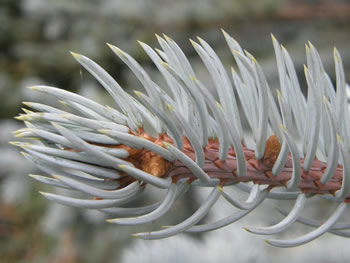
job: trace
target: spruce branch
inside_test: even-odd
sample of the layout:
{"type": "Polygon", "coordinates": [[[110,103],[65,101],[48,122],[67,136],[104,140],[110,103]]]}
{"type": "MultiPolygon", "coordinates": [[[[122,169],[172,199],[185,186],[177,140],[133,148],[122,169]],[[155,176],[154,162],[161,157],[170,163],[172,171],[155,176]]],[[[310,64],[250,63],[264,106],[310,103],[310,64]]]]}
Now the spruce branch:
{"type": "Polygon", "coordinates": [[[285,48],[272,36],[280,84],[276,102],[262,69],[256,59],[226,33],[222,32],[238,66],[238,71],[232,69],[230,77],[213,49],[201,38],[191,42],[206,68],[217,93],[215,97],[209,90],[207,85],[197,77],[190,63],[178,45],[169,36],[157,37],[162,50],[152,48],[143,42],[139,43],[164,77],[168,86],[167,92],[154,82],[138,62],[124,51],[110,44],[111,49],[132,71],[145,89],[146,93],[135,91],[136,99],[124,91],[121,87],[103,68],[87,57],[72,52],[73,57],[98,80],[116,102],[117,108],[108,107],[76,94],[57,88],[45,86],[33,86],[28,89],[54,96],[73,111],[63,111],[41,103],[23,102],[29,109],[15,118],[24,122],[26,127],[15,132],[15,137],[27,137],[32,142],[10,142],[14,145],[23,148],[23,156],[48,175],[30,175],[33,179],[48,185],[70,189],[85,193],[91,199],[80,199],[48,193],[40,193],[47,199],[70,206],[99,210],[117,217],[106,221],[117,224],[132,225],[146,224],[160,218],[171,210],[174,203],[193,187],[210,187],[211,192],[195,213],[179,224],[157,231],[134,234],[141,239],[160,239],[184,232],[203,232],[221,228],[238,220],[251,212],[266,199],[295,200],[295,205],[289,213],[281,211],[286,217],[275,225],[267,227],[247,227],[248,231],[256,234],[271,235],[284,231],[297,221],[317,228],[313,231],[295,239],[287,240],[268,239],[266,243],[281,247],[289,247],[301,245],[314,239],[327,232],[348,237],[349,223],[337,222],[346,209],[350,200],[350,121],[346,98],[347,87],[344,70],[339,52],[334,48],[334,59],[336,75],[336,89],[325,71],[316,48],[310,42],[306,46],[307,64],[304,69],[308,90],[306,99],[302,92],[291,57],[285,48]],[[338,205],[329,218],[323,223],[300,216],[307,199],[319,197],[326,198],[338,205]],[[210,210],[220,197],[240,210],[236,213],[207,224],[197,224],[210,210]],[[140,207],[123,207],[142,194],[147,184],[167,191],[164,199],[151,205],[140,207]],[[250,194],[244,202],[227,193],[228,187],[242,189],[250,194]],[[248,145],[248,135],[242,124],[238,101],[247,120],[253,143],[248,145]]]}

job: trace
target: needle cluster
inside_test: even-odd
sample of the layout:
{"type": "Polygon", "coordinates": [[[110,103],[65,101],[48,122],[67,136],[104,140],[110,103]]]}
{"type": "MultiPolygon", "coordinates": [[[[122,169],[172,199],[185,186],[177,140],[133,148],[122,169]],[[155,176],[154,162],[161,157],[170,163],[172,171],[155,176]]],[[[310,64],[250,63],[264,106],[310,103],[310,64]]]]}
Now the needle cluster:
{"type": "Polygon", "coordinates": [[[33,86],[28,89],[53,95],[68,107],[65,111],[40,103],[24,102],[28,108],[17,119],[24,121],[26,127],[15,132],[16,137],[27,137],[31,142],[11,142],[23,149],[23,155],[47,175],[29,175],[36,180],[52,186],[65,188],[85,193],[89,197],[82,199],[48,193],[42,193],[47,199],[63,204],[80,208],[96,209],[116,217],[107,222],[126,225],[137,225],[151,223],[169,212],[175,202],[193,187],[208,187],[212,189],[209,195],[196,212],[179,224],[157,231],[134,234],[141,239],[160,239],[184,232],[203,232],[221,228],[238,220],[251,212],[266,199],[295,200],[295,205],[289,213],[280,211],[287,216],[275,226],[246,228],[249,232],[266,235],[276,234],[285,230],[296,221],[315,227],[315,230],[298,238],[287,240],[267,239],[269,244],[281,247],[292,247],[306,243],[327,232],[349,238],[350,223],[337,222],[347,208],[350,195],[350,120],[346,100],[346,82],[340,54],[334,48],[334,60],[336,75],[336,88],[323,68],[317,49],[310,42],[306,46],[306,57],[305,76],[307,84],[307,97],[303,95],[291,57],[285,48],[272,36],[280,83],[276,102],[259,62],[224,31],[224,36],[238,68],[229,75],[213,49],[201,38],[191,43],[203,62],[212,80],[216,94],[212,94],[207,84],[198,79],[190,63],[183,52],[175,42],[167,36],[157,37],[161,50],[152,48],[144,43],[139,43],[165,79],[168,87],[164,89],[154,82],[136,60],[118,47],[108,44],[111,49],[133,72],[145,89],[145,93],[135,92],[136,98],[125,92],[120,86],[102,67],[83,55],[72,53],[77,62],[93,75],[113,98],[117,106],[113,108],[99,104],[92,100],[61,89],[45,86],[33,86]],[[338,206],[325,222],[300,217],[306,200],[317,197],[328,198],[338,206]],[[240,210],[225,217],[206,224],[196,224],[207,214],[220,197],[240,210]],[[164,199],[151,205],[140,207],[127,207],[130,202],[141,195],[148,184],[166,191],[164,199]],[[245,202],[228,193],[228,187],[238,188],[249,193],[245,202]],[[248,143],[248,132],[242,128],[242,114],[247,118],[252,143],[248,143]]]}

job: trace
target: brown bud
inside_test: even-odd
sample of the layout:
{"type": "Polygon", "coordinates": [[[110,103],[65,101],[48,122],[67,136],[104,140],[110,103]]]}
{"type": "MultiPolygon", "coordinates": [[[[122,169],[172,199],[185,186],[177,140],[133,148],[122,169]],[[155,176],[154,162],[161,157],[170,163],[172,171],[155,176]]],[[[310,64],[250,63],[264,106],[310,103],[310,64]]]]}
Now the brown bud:
{"type": "Polygon", "coordinates": [[[265,150],[265,152],[262,160],[263,164],[267,167],[272,168],[278,157],[279,153],[281,149],[281,145],[276,135],[271,135],[268,139],[266,143],[265,150]]]}

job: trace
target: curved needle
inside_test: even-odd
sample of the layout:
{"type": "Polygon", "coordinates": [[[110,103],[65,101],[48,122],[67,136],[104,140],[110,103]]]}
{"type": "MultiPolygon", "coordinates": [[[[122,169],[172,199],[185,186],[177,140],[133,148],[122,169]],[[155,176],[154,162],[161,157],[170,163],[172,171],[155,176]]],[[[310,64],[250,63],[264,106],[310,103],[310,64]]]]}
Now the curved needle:
{"type": "Polygon", "coordinates": [[[128,208],[122,207],[115,207],[100,209],[99,211],[116,216],[124,216],[129,217],[134,216],[138,216],[146,214],[156,209],[160,204],[160,202],[156,202],[156,203],[149,205],[141,207],[126,207],[128,208]]]}
{"type": "Polygon", "coordinates": [[[264,190],[259,197],[255,202],[253,207],[251,209],[247,210],[242,210],[238,211],[235,213],[220,220],[211,223],[200,225],[196,225],[192,227],[185,231],[190,233],[203,232],[215,230],[223,227],[233,223],[237,221],[245,216],[255,209],[258,205],[262,203],[263,199],[264,201],[269,191],[265,190],[264,190]]]}
{"type": "Polygon", "coordinates": [[[139,193],[142,188],[140,186],[139,190],[132,194],[126,197],[118,199],[106,199],[100,200],[90,199],[92,200],[86,199],[81,199],[64,196],[49,193],[41,192],[40,193],[46,198],[57,203],[73,207],[91,209],[99,209],[106,208],[123,205],[134,199],[139,193]]]}
{"type": "MultiPolygon", "coordinates": [[[[270,199],[281,200],[295,200],[298,196],[301,193],[296,191],[294,192],[289,192],[275,191],[271,192],[271,191],[267,194],[266,198],[270,199]]],[[[234,185],[235,186],[241,190],[245,192],[250,193],[252,187],[245,183],[239,183],[234,185]]]]}
{"type": "Polygon", "coordinates": [[[136,146],[140,148],[144,148],[149,150],[160,155],[162,157],[169,161],[173,161],[173,157],[171,155],[167,150],[160,146],[148,140],[129,134],[114,130],[108,130],[104,129],[102,130],[98,130],[99,132],[107,135],[111,137],[116,138],[121,141],[125,144],[131,144],[128,146],[132,147],[136,146]]]}
{"type": "Polygon", "coordinates": [[[176,184],[172,184],[169,189],[164,199],[161,203],[160,206],[148,214],[136,217],[128,218],[121,218],[111,219],[107,220],[107,222],[112,223],[126,225],[133,225],[146,224],[155,221],[169,211],[176,199],[177,195],[178,187],[176,184]]]}
{"type": "Polygon", "coordinates": [[[339,136],[337,137],[340,150],[340,154],[343,164],[343,170],[342,185],[340,190],[339,190],[335,193],[335,197],[340,200],[341,200],[345,199],[348,195],[350,191],[350,170],[349,155],[348,149],[346,149],[346,148],[341,141],[339,136]]]}
{"type": "Polygon", "coordinates": [[[279,223],[272,226],[266,227],[259,227],[243,228],[249,232],[257,234],[268,235],[276,234],[281,232],[285,230],[292,224],[296,221],[304,206],[306,199],[307,199],[305,194],[303,193],[298,196],[298,197],[296,202],[293,208],[289,214],[280,222],[279,223]]]}
{"type": "MultiPolygon", "coordinates": [[[[300,217],[297,217],[296,221],[302,224],[313,227],[318,227],[322,225],[323,223],[323,222],[316,220],[299,216],[300,217]]],[[[333,230],[350,230],[350,223],[336,223],[330,228],[329,232],[331,232],[333,230]]],[[[283,209],[276,207],[277,211],[281,213],[283,215],[288,215],[288,212],[283,210],[283,209]]]]}
{"type": "Polygon", "coordinates": [[[159,188],[166,189],[171,185],[171,179],[165,179],[158,177],[152,175],[137,168],[124,165],[119,165],[119,169],[127,173],[136,179],[143,181],[152,185],[159,188]]]}
{"type": "Polygon", "coordinates": [[[134,182],[127,186],[123,188],[116,190],[102,190],[77,181],[63,176],[53,175],[54,178],[62,182],[75,189],[90,195],[106,199],[114,199],[123,198],[133,194],[137,191],[138,191],[139,187],[140,187],[139,182],[134,182]]]}
{"type": "Polygon", "coordinates": [[[292,190],[296,188],[299,184],[301,180],[301,172],[302,174],[301,167],[298,149],[296,144],[289,134],[289,132],[285,129],[283,125],[281,125],[282,131],[290,152],[291,152],[293,167],[292,177],[287,183],[287,188],[292,190]]]}
{"type": "Polygon", "coordinates": [[[327,98],[325,96],[324,98],[325,110],[326,110],[328,122],[328,127],[330,131],[330,142],[328,152],[329,152],[327,160],[327,167],[320,180],[321,184],[326,184],[332,177],[333,176],[338,164],[339,154],[339,148],[337,142],[337,136],[335,128],[335,117],[333,113],[332,111],[331,113],[330,105],[327,98]]]}
{"type": "Polygon", "coordinates": [[[195,213],[184,221],[176,225],[169,228],[157,231],[151,232],[138,233],[133,235],[134,236],[139,238],[152,240],[153,239],[159,239],[169,237],[185,231],[202,219],[208,213],[211,208],[216,202],[222,193],[217,190],[215,187],[209,195],[207,199],[195,213]]]}
{"type": "Polygon", "coordinates": [[[224,198],[230,203],[234,206],[240,209],[247,210],[251,209],[254,207],[255,203],[255,201],[259,199],[260,193],[261,195],[260,187],[258,184],[254,184],[247,200],[246,201],[242,201],[234,197],[223,191],[224,190],[220,187],[218,187],[219,191],[221,191],[224,198]]]}
{"type": "Polygon", "coordinates": [[[346,203],[341,203],[329,218],[328,220],[323,223],[320,227],[313,231],[307,234],[297,238],[289,240],[279,240],[271,239],[265,240],[267,243],[275,246],[285,248],[298,246],[309,242],[315,239],[320,236],[326,232],[333,226],[343,213],[346,209],[348,204],[346,203]]]}

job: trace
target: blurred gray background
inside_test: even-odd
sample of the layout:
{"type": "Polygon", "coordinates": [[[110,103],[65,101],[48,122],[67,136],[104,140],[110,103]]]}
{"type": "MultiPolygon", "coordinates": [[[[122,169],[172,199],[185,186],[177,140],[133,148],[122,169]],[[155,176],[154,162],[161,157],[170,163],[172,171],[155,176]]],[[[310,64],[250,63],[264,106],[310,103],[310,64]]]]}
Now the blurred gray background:
{"type": "MultiPolygon", "coordinates": [[[[228,69],[234,63],[220,29],[224,29],[231,35],[260,62],[271,86],[276,87],[278,80],[270,32],[289,50],[301,77],[305,60],[305,44],[309,40],[318,48],[326,70],[334,80],[333,47],[337,47],[342,56],[347,77],[350,80],[350,1],[314,1],[232,0],[127,0],[80,0],[76,1],[60,0],[1,0],[0,5],[0,208],[0,262],[234,262],[301,262],[306,261],[313,262],[350,262],[349,240],[326,235],[320,239],[302,247],[287,250],[275,249],[264,243],[262,238],[245,232],[241,226],[256,224],[260,225],[276,223],[281,217],[271,209],[270,201],[247,219],[224,229],[211,233],[199,235],[182,235],[162,241],[143,241],[130,238],[130,234],[142,229],[115,226],[105,223],[105,215],[90,211],[73,209],[48,202],[37,191],[58,191],[31,181],[27,174],[37,172],[33,166],[22,158],[18,150],[8,144],[8,140],[13,140],[11,132],[21,127],[21,123],[12,119],[21,111],[21,101],[36,101],[56,105],[55,99],[27,91],[26,86],[41,84],[50,85],[77,92],[95,100],[113,105],[112,101],[94,79],[75,62],[69,51],[81,53],[93,59],[102,66],[128,91],[141,88],[133,75],[111,51],[105,43],[110,43],[123,49],[136,58],[156,81],[162,82],[161,78],[137,42],[137,39],[157,47],[155,34],[166,34],[175,40],[188,56],[199,76],[207,75],[188,39],[196,40],[196,36],[203,37],[216,51],[228,69]]],[[[180,202],[163,222],[174,224],[186,218],[201,202],[204,193],[196,191],[184,198],[193,202],[180,202]]],[[[220,203],[215,209],[208,220],[223,217],[230,208],[220,203]]],[[[310,228],[297,227],[281,238],[300,234],[310,228]]],[[[317,211],[316,216],[327,216],[327,203],[323,211],[317,210],[315,201],[308,209],[317,211]]],[[[158,200],[162,194],[149,193],[151,200],[158,200]]],[[[290,203],[278,205],[290,207],[290,203]]]]}

